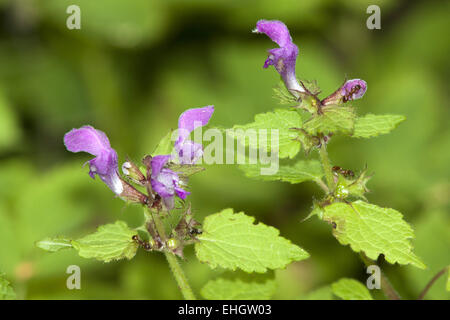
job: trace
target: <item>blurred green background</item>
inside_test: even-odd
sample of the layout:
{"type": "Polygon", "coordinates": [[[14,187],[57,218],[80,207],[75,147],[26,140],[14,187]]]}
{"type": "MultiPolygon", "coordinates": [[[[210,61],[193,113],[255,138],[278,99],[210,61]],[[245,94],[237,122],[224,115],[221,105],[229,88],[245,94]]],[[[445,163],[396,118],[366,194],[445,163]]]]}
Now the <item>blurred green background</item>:
{"type": "MultiPolygon", "coordinates": [[[[376,174],[369,183],[371,202],[400,210],[416,230],[415,251],[429,267],[425,272],[408,266],[381,264],[403,297],[415,298],[431,277],[450,262],[449,168],[450,158],[449,103],[450,43],[448,38],[450,2],[438,1],[290,0],[286,1],[126,0],[1,0],[0,5],[1,25],[0,56],[0,269],[13,284],[20,299],[176,299],[182,298],[162,256],[139,251],[134,260],[106,264],[79,258],[73,250],[50,254],[34,248],[34,242],[47,236],[65,235],[75,237],[94,231],[98,225],[120,219],[136,227],[143,215],[138,207],[127,206],[97,179],[91,180],[82,164],[90,158],[87,154],[73,154],[66,151],[62,139],[65,132],[85,124],[91,124],[107,133],[122,162],[127,155],[136,160],[149,153],[168,130],[176,127],[179,114],[187,108],[214,104],[216,108],[211,124],[225,127],[252,121],[254,114],[272,110],[278,103],[272,97],[272,88],[280,81],[275,69],[262,69],[267,50],[276,46],[265,36],[250,33],[259,19],[279,19],[287,24],[300,51],[297,67],[299,77],[318,81],[324,95],[331,93],[348,77],[366,79],[369,91],[356,105],[359,113],[394,113],[407,115],[407,119],[392,134],[365,141],[335,138],[328,147],[333,164],[358,171],[367,165],[376,174]],[[80,265],[82,272],[81,290],[66,290],[66,267],[72,264],[80,265]],[[381,30],[368,30],[366,9],[371,3],[381,6],[381,30]],[[81,30],[68,30],[66,9],[72,3],[81,7],[81,30]]],[[[275,299],[301,299],[312,291],[345,276],[365,281],[367,275],[357,255],[332,238],[330,226],[314,218],[302,223],[320,190],[311,183],[297,185],[249,180],[233,165],[217,165],[191,179],[192,207],[198,219],[228,207],[242,211],[280,229],[282,235],[307,250],[311,258],[275,272],[278,288],[275,299]]],[[[221,273],[197,262],[190,246],[183,264],[196,292],[208,281],[221,273]]],[[[445,290],[445,280],[441,277],[426,298],[450,299],[445,290]]]]}

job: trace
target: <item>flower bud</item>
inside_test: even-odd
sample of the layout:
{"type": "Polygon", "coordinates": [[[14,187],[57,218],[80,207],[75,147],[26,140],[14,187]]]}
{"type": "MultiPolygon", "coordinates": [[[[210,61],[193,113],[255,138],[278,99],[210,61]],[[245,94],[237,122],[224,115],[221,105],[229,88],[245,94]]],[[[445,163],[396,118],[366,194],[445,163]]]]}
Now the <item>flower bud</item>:
{"type": "Polygon", "coordinates": [[[345,103],[348,101],[356,100],[362,98],[365,93],[367,89],[367,84],[364,80],[358,79],[353,79],[345,82],[343,86],[326,98],[322,100],[322,105],[339,104],[345,103]]]}
{"type": "Polygon", "coordinates": [[[137,183],[141,185],[145,184],[146,178],[139,168],[133,162],[128,159],[127,161],[123,163],[122,168],[122,170],[123,174],[131,179],[136,183],[137,183]]]}

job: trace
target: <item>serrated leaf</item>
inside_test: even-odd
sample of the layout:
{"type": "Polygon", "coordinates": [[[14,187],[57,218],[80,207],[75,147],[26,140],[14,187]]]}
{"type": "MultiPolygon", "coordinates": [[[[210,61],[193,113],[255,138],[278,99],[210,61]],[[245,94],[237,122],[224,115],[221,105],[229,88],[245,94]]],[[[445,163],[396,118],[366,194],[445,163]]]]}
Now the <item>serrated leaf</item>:
{"type": "Polygon", "coordinates": [[[267,151],[271,151],[273,148],[271,145],[271,129],[278,129],[279,146],[279,158],[292,158],[300,151],[301,145],[297,139],[299,135],[298,130],[292,130],[292,128],[301,128],[302,124],[301,117],[297,111],[293,111],[282,109],[278,109],[274,111],[262,114],[256,114],[254,122],[244,125],[237,125],[233,127],[235,138],[241,143],[252,148],[259,149],[259,143],[260,145],[258,129],[267,129],[267,139],[266,143],[267,151]],[[252,129],[256,130],[258,141],[253,141],[247,137],[245,137],[245,130],[252,129]]]}
{"type": "Polygon", "coordinates": [[[12,287],[11,286],[8,280],[6,280],[5,275],[5,274],[0,272],[0,300],[12,300],[16,299],[16,294],[12,287]]]}
{"type": "Polygon", "coordinates": [[[171,130],[162,138],[155,149],[151,154],[152,157],[159,155],[169,155],[173,152],[174,142],[171,140],[173,131],[171,130]]]}
{"type": "Polygon", "coordinates": [[[410,239],[414,237],[413,231],[409,224],[402,219],[402,214],[394,209],[383,208],[359,200],[349,204],[341,202],[332,204],[323,208],[322,212],[324,220],[335,224],[333,234],[341,244],[345,245],[349,244],[355,252],[363,251],[371,260],[376,260],[381,253],[389,263],[410,264],[422,269],[426,268],[423,262],[414,254],[410,239]]]}
{"type": "Polygon", "coordinates": [[[101,261],[108,262],[112,260],[118,260],[123,258],[132,259],[136,253],[138,246],[136,242],[132,240],[133,235],[137,235],[137,232],[130,229],[124,221],[115,221],[117,223],[100,226],[96,232],[77,240],[72,241],[72,245],[78,252],[81,257],[86,258],[94,258],[101,261]]]}
{"type": "Polygon", "coordinates": [[[238,167],[244,171],[246,176],[248,177],[266,181],[280,181],[292,183],[292,184],[299,183],[310,180],[312,181],[319,180],[323,177],[323,170],[321,165],[319,161],[315,160],[301,160],[292,165],[281,165],[278,170],[278,172],[272,175],[261,175],[261,164],[249,165],[242,165],[238,167]]]}
{"type": "Polygon", "coordinates": [[[343,278],[336,282],[331,285],[332,290],[335,295],[344,300],[373,300],[373,299],[368,289],[360,282],[356,280],[347,278],[343,278]]]}
{"type": "Polygon", "coordinates": [[[352,137],[359,138],[368,138],[375,137],[379,135],[388,133],[397,127],[397,125],[406,119],[406,117],[399,115],[389,115],[391,114],[384,115],[380,115],[368,114],[363,117],[356,118],[354,130],[352,137]]]}
{"type": "Polygon", "coordinates": [[[206,218],[203,225],[203,234],[197,238],[201,241],[195,244],[195,248],[197,257],[201,262],[205,262],[209,264],[211,268],[221,267],[233,270],[239,268],[247,272],[257,272],[262,273],[269,269],[279,269],[294,261],[299,261],[308,258],[309,254],[305,251],[279,235],[279,230],[261,223],[254,224],[255,218],[246,215],[242,212],[238,213],[233,213],[233,209],[226,209],[221,212],[211,215],[206,218]]]}
{"type": "Polygon", "coordinates": [[[220,278],[215,280],[210,280],[201,290],[201,294],[205,299],[212,300],[267,300],[271,298],[275,292],[277,287],[276,283],[274,279],[267,279],[263,282],[253,281],[244,281],[238,278],[236,279],[228,279],[220,278]]]}
{"type": "Polygon", "coordinates": [[[56,252],[60,250],[65,249],[72,248],[72,245],[71,240],[66,239],[62,238],[52,238],[48,237],[40,241],[36,242],[36,247],[37,247],[50,252],[56,252]]]}
{"type": "Polygon", "coordinates": [[[333,105],[322,107],[322,114],[316,114],[304,123],[303,129],[307,132],[312,135],[316,135],[320,133],[325,134],[334,133],[338,133],[351,134],[354,129],[355,120],[356,116],[352,107],[345,107],[333,105]]]}

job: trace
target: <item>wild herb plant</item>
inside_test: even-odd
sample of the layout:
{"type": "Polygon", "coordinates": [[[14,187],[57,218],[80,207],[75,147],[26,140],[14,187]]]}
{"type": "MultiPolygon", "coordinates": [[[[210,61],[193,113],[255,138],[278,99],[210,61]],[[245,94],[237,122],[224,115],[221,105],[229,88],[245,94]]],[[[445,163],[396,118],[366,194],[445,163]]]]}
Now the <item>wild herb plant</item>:
{"type": "MultiPolygon", "coordinates": [[[[188,177],[205,170],[198,162],[203,154],[203,146],[188,138],[195,129],[207,125],[214,112],[213,106],[186,110],[179,118],[177,130],[166,135],[152,153],[145,155],[139,164],[127,159],[119,168],[118,155],[103,132],[90,126],[85,126],[69,131],[64,138],[65,147],[72,152],[87,152],[95,157],[87,162],[91,178],[98,176],[120,199],[143,207],[143,217],[141,226],[132,227],[121,221],[99,226],[97,231],[78,239],[64,237],[46,238],[37,243],[38,247],[51,252],[73,248],[82,257],[108,262],[121,259],[133,259],[138,249],[154,254],[164,254],[184,299],[195,299],[198,294],[194,294],[179,262],[187,245],[194,245],[196,258],[214,269],[218,267],[234,271],[239,269],[247,273],[266,273],[271,270],[282,269],[292,262],[307,259],[310,255],[303,249],[281,236],[279,230],[261,223],[255,224],[255,218],[229,208],[207,216],[201,223],[194,218],[189,198],[188,177]]],[[[364,96],[368,86],[365,81],[358,79],[348,80],[328,97],[319,98],[320,90],[316,83],[298,79],[294,70],[299,48],[293,43],[287,27],[281,22],[260,20],[254,32],[265,34],[280,46],[270,51],[263,67],[274,66],[279,73],[285,86],[275,89],[276,97],[288,107],[256,115],[253,123],[237,125],[232,129],[242,129],[234,136],[240,143],[250,148],[274,152],[274,145],[248,139],[245,134],[246,129],[278,130],[277,146],[279,159],[299,159],[293,164],[282,163],[274,175],[261,174],[262,164],[239,165],[247,177],[267,181],[282,181],[294,184],[312,180],[324,193],[315,199],[308,218],[317,218],[329,224],[335,238],[343,245],[347,245],[358,254],[367,266],[374,265],[381,254],[388,263],[410,264],[418,268],[425,268],[425,264],[414,254],[411,240],[414,236],[413,230],[398,211],[369,203],[366,198],[367,183],[371,177],[367,167],[358,172],[338,166],[330,160],[326,147],[337,135],[365,139],[388,133],[406,118],[400,115],[358,115],[351,102],[364,96]]],[[[269,299],[276,289],[274,280],[257,281],[235,278],[220,277],[206,283],[200,293],[205,299],[269,299]]],[[[330,285],[334,294],[343,299],[373,299],[367,287],[356,280],[344,278],[330,285]]],[[[381,275],[381,288],[389,299],[399,299],[398,295],[384,275],[381,275]]]]}

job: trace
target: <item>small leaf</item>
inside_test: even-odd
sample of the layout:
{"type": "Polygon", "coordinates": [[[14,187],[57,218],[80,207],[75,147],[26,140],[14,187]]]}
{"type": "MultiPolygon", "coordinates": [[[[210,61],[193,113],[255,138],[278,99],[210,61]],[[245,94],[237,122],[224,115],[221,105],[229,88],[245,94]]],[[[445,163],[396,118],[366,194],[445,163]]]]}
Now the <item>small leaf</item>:
{"type": "Polygon", "coordinates": [[[322,133],[322,134],[337,133],[351,134],[354,128],[355,118],[356,116],[352,107],[345,107],[332,105],[322,107],[322,114],[316,114],[304,123],[303,129],[310,134],[315,135],[322,133]]]}
{"type": "Polygon", "coordinates": [[[278,230],[260,223],[255,226],[254,221],[255,219],[242,213],[233,213],[233,209],[226,209],[221,212],[211,215],[206,218],[203,225],[203,234],[197,238],[201,241],[196,243],[195,247],[197,258],[202,262],[207,262],[211,268],[221,267],[233,270],[239,268],[247,272],[257,272],[262,273],[269,269],[278,269],[283,268],[292,261],[299,261],[309,257],[308,253],[288,240],[280,236],[278,230]]]}
{"type": "Polygon", "coordinates": [[[360,117],[356,119],[354,131],[352,137],[359,138],[368,138],[375,137],[379,135],[388,133],[397,127],[397,125],[406,119],[403,115],[380,115],[368,114],[363,117],[360,117]]]}
{"type": "Polygon", "coordinates": [[[66,239],[62,238],[50,238],[48,237],[44,239],[35,243],[37,247],[50,252],[56,252],[60,250],[65,249],[72,248],[72,245],[71,240],[66,239]]]}
{"type": "Polygon", "coordinates": [[[132,237],[137,234],[137,232],[128,228],[127,224],[122,221],[115,221],[117,223],[100,226],[96,232],[77,240],[72,241],[72,245],[78,252],[81,257],[86,258],[94,258],[101,261],[108,262],[112,260],[118,260],[123,258],[132,259],[136,253],[138,246],[136,242],[132,240],[132,237]]]}
{"type": "Polygon", "coordinates": [[[5,274],[0,272],[0,300],[12,300],[16,299],[16,294],[10,284],[8,280],[6,280],[5,275],[5,274]]]}
{"type": "Polygon", "coordinates": [[[243,165],[239,166],[245,173],[246,177],[255,178],[260,180],[269,181],[279,181],[288,182],[294,184],[299,183],[310,180],[312,181],[316,180],[320,180],[323,176],[323,172],[322,167],[319,161],[315,160],[300,160],[291,166],[287,165],[280,165],[278,172],[272,175],[261,175],[261,164],[249,165],[243,165]]]}
{"type": "Polygon", "coordinates": [[[277,287],[276,283],[274,279],[265,279],[265,281],[244,281],[238,278],[236,279],[228,279],[220,278],[215,280],[211,280],[201,289],[201,294],[205,299],[212,300],[267,300],[271,298],[275,292],[277,287]]]}
{"type": "Polygon", "coordinates": [[[358,200],[350,204],[340,202],[332,204],[323,208],[323,219],[335,224],[333,234],[341,244],[345,245],[349,244],[355,252],[363,251],[371,260],[376,260],[381,253],[389,263],[410,264],[422,269],[426,268],[423,262],[414,254],[410,239],[414,237],[413,229],[402,218],[402,214],[394,209],[384,208],[358,200]]]}
{"type": "Polygon", "coordinates": [[[237,125],[233,127],[234,131],[234,137],[241,143],[255,149],[259,149],[260,139],[260,134],[259,129],[267,130],[267,140],[264,141],[267,151],[273,150],[273,146],[271,146],[271,129],[278,130],[278,145],[279,149],[278,153],[280,158],[292,158],[300,151],[301,145],[297,139],[300,132],[291,128],[301,128],[302,124],[301,118],[298,112],[283,109],[279,109],[272,112],[255,115],[255,122],[244,125],[237,125]],[[256,133],[257,141],[254,141],[245,136],[245,131],[249,129],[254,129],[256,133]]]}
{"type": "Polygon", "coordinates": [[[171,140],[173,131],[171,130],[162,138],[155,149],[152,153],[151,156],[153,157],[159,155],[170,155],[173,151],[174,146],[174,142],[171,140]]]}
{"type": "Polygon", "coordinates": [[[343,278],[336,282],[331,285],[332,290],[335,295],[344,300],[373,300],[373,299],[369,291],[362,283],[358,281],[353,279],[343,278]]]}

